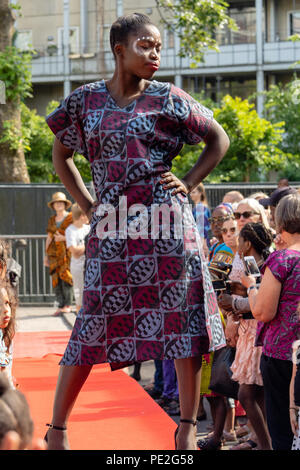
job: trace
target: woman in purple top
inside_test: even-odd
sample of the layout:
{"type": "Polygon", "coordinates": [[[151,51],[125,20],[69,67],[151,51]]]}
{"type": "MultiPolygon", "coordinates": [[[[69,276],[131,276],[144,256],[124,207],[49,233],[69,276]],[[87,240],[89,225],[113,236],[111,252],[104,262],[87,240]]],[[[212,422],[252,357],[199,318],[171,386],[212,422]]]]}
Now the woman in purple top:
{"type": "Polygon", "coordinates": [[[267,420],[274,450],[290,450],[293,442],[293,433],[290,425],[289,410],[290,405],[289,398],[289,389],[292,373],[292,345],[300,336],[300,325],[297,310],[300,299],[300,198],[298,194],[284,197],[277,206],[275,214],[276,229],[285,245],[284,249],[272,253],[267,260],[263,269],[263,279],[258,290],[255,284],[255,277],[245,276],[242,282],[248,289],[248,296],[252,313],[259,322],[257,332],[256,344],[262,346],[261,369],[264,384],[267,420]]]}
{"type": "Polygon", "coordinates": [[[160,63],[161,39],[159,31],[147,16],[135,13],[119,19],[112,25],[110,39],[115,61],[115,70],[111,79],[84,85],[70,94],[46,120],[56,137],[53,149],[53,161],[56,171],[70,193],[84,212],[89,215],[91,228],[86,245],[86,266],[82,308],[78,313],[71,337],[62,360],[55,399],[53,417],[47,437],[50,449],[67,448],[66,423],[75,400],[93,365],[97,363],[107,362],[115,369],[151,359],[174,359],[179,387],[181,420],[176,437],[176,446],[180,449],[196,449],[195,429],[200,390],[201,354],[222,345],[224,339],[221,320],[206,264],[198,242],[200,237],[188,203],[187,194],[202,181],[224,155],[229,145],[228,136],[213,118],[212,113],[174,85],[151,80],[160,63]],[[206,146],[196,164],[181,181],[171,173],[172,160],[180,151],[184,143],[195,144],[203,140],[206,146]],[[84,154],[90,164],[96,195],[97,210],[93,212],[94,202],[85,187],[72,159],[74,151],[84,154]],[[152,213],[160,205],[166,212],[170,208],[169,219],[166,223],[159,222],[164,214],[158,213],[157,223],[152,217],[152,213]],[[187,233],[180,237],[178,232],[186,223],[187,233]]]}

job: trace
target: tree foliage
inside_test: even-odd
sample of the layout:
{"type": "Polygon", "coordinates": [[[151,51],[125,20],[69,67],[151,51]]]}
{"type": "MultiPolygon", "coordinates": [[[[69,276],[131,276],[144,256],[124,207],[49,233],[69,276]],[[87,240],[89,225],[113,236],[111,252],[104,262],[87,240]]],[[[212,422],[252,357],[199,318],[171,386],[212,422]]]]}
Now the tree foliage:
{"type": "Polygon", "coordinates": [[[279,145],[281,149],[286,155],[285,164],[281,170],[280,176],[288,177],[292,181],[300,181],[300,80],[295,77],[292,81],[285,84],[272,85],[269,90],[265,94],[265,114],[271,122],[275,122],[279,120],[284,120],[283,137],[279,145]]]}
{"type": "Polygon", "coordinates": [[[204,52],[208,49],[219,51],[218,44],[216,38],[216,30],[227,28],[237,31],[237,27],[233,19],[228,16],[227,11],[229,4],[222,0],[172,0],[155,0],[163,22],[169,29],[177,34],[180,39],[180,46],[179,56],[184,57],[189,57],[192,61],[191,66],[195,67],[204,60],[204,52]]]}
{"type": "Polygon", "coordinates": [[[29,52],[23,52],[14,46],[7,46],[4,50],[0,52],[0,74],[1,80],[5,83],[6,93],[6,99],[12,101],[18,99],[22,100],[27,97],[31,96],[31,64],[32,54],[29,52]]]}
{"type": "Polygon", "coordinates": [[[27,53],[24,53],[13,46],[14,23],[15,19],[13,11],[15,6],[11,4],[10,0],[0,0],[0,78],[5,87],[5,103],[0,105],[0,182],[22,182],[29,183],[29,177],[26,165],[22,143],[20,140],[21,132],[21,127],[20,104],[21,100],[30,95],[31,87],[31,69],[30,65],[31,55],[27,53]],[[13,122],[13,129],[10,127],[13,122]]]}
{"type": "MultiPolygon", "coordinates": [[[[26,161],[31,180],[33,182],[59,183],[60,179],[55,172],[52,161],[52,151],[54,136],[46,122],[45,118],[37,114],[36,110],[31,110],[22,102],[21,112],[22,120],[22,137],[26,161]]],[[[89,182],[91,179],[91,174],[88,162],[83,156],[75,153],[74,160],[76,165],[82,176],[84,181],[89,182]]],[[[52,101],[48,104],[46,112],[48,116],[59,104],[57,101],[52,101]]]]}
{"type": "MultiPolygon", "coordinates": [[[[215,118],[228,134],[231,143],[227,154],[214,171],[207,177],[207,181],[212,182],[243,181],[257,181],[265,179],[268,171],[272,169],[278,170],[284,166],[285,160],[285,155],[279,146],[282,139],[283,126],[284,122],[277,122],[273,123],[259,116],[251,103],[238,97],[233,98],[227,94],[222,100],[220,106],[214,105],[210,106],[213,110],[215,118]]],[[[201,150],[201,146],[192,147],[186,145],[180,155],[175,159],[173,169],[176,174],[181,178],[193,166],[199,157],[201,150]]]]}

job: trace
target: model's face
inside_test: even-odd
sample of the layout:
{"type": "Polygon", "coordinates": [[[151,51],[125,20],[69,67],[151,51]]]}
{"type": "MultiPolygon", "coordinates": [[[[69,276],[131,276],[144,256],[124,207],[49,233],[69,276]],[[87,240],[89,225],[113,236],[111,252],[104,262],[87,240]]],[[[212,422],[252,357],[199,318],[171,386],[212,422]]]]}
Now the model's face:
{"type": "Polygon", "coordinates": [[[232,248],[236,248],[237,246],[238,233],[237,230],[237,222],[231,218],[231,219],[226,220],[223,224],[222,229],[221,228],[224,243],[228,246],[232,248]]]}
{"type": "Polygon", "coordinates": [[[259,222],[261,217],[260,218],[260,214],[256,213],[248,204],[241,203],[243,204],[239,204],[235,212],[235,214],[239,215],[239,218],[237,218],[237,222],[238,230],[241,231],[241,230],[244,226],[245,225],[250,222],[259,222]]]}
{"type": "Polygon", "coordinates": [[[0,291],[0,328],[3,329],[7,327],[10,321],[11,317],[11,308],[9,299],[8,294],[5,288],[1,288],[0,291]]]}
{"type": "Polygon", "coordinates": [[[150,79],[158,69],[160,64],[161,48],[162,46],[160,32],[154,25],[148,25],[140,28],[137,34],[129,34],[126,45],[117,45],[115,50],[117,55],[122,53],[123,65],[125,71],[129,72],[139,77],[139,78],[150,79]]]}

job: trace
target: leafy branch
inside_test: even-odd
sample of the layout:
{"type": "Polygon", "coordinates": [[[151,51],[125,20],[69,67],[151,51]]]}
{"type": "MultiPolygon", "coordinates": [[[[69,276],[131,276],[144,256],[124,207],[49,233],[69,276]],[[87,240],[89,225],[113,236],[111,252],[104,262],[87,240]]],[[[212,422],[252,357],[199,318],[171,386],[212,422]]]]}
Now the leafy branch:
{"type": "Polygon", "coordinates": [[[31,97],[31,66],[32,52],[23,52],[14,46],[9,46],[0,52],[0,75],[1,79],[5,84],[7,100],[14,100],[18,99],[22,100],[27,97],[31,97]]]}
{"type": "Polygon", "coordinates": [[[188,57],[192,59],[191,67],[195,67],[200,63],[204,61],[204,52],[208,49],[219,51],[218,43],[216,37],[216,31],[228,28],[232,30],[238,30],[237,26],[234,20],[228,16],[227,11],[229,5],[224,0],[183,0],[179,1],[163,0],[156,0],[157,7],[160,13],[161,19],[164,25],[171,31],[177,34],[180,40],[180,46],[179,57],[188,57]]]}

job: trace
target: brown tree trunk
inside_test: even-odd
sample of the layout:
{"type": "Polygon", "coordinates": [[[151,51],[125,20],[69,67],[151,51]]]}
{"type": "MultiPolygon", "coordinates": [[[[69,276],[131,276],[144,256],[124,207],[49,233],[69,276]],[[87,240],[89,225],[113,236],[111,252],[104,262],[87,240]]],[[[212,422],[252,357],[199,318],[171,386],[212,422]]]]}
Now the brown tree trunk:
{"type": "MultiPolygon", "coordinates": [[[[8,143],[2,143],[0,146],[0,182],[20,182],[29,183],[30,181],[23,149],[11,150],[8,143]]],[[[14,27],[14,17],[11,9],[9,0],[0,0],[0,52],[4,51],[7,46],[11,46],[14,27]]],[[[13,120],[17,129],[21,129],[21,123],[20,104],[19,100],[6,100],[6,104],[0,104],[0,137],[3,133],[3,123],[8,120],[13,120]]]]}

